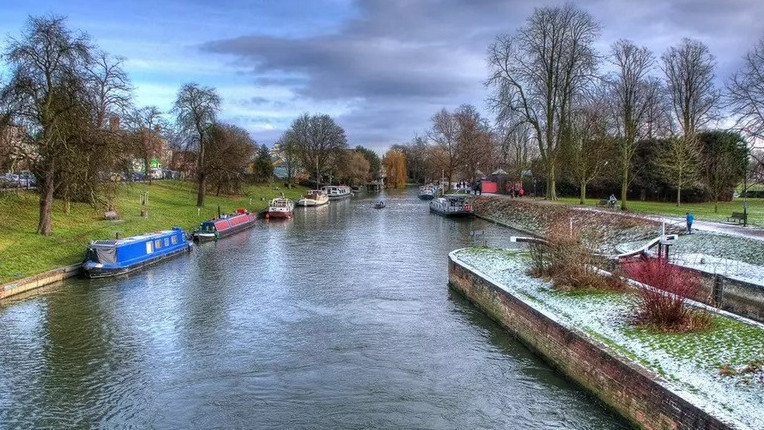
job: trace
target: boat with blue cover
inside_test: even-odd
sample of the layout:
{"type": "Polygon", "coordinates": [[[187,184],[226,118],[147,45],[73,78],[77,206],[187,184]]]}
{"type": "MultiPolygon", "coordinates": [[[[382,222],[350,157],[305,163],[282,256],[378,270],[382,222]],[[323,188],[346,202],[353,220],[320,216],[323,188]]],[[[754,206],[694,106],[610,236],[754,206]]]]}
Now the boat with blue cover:
{"type": "Polygon", "coordinates": [[[179,227],[172,227],[172,229],[157,231],[119,239],[99,240],[92,241],[88,246],[82,266],[83,273],[90,278],[100,278],[126,274],[162,260],[190,251],[190,242],[186,239],[186,233],[179,227]]]}

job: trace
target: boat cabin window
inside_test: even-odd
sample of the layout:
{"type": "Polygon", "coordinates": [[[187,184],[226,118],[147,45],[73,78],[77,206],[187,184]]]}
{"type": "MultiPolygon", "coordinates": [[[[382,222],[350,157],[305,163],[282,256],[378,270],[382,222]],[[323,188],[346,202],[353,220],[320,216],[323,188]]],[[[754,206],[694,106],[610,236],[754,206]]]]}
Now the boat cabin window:
{"type": "Polygon", "coordinates": [[[153,251],[152,243],[151,241],[147,241],[146,244],[146,252],[147,254],[151,254],[153,251]]]}
{"type": "Polygon", "coordinates": [[[154,245],[155,249],[158,249],[162,247],[162,241],[159,239],[158,239],[154,241],[154,245]]]}
{"type": "Polygon", "coordinates": [[[164,241],[164,246],[169,246],[170,244],[170,240],[169,238],[165,238],[164,241]]]}
{"type": "Polygon", "coordinates": [[[178,243],[178,237],[174,235],[171,238],[171,242],[173,245],[178,243]]]}

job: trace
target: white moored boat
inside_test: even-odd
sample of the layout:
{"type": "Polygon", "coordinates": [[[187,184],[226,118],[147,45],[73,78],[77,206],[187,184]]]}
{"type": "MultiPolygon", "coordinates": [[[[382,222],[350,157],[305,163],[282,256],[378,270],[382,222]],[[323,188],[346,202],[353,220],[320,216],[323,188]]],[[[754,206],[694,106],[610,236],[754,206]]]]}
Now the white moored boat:
{"type": "Polygon", "coordinates": [[[274,198],[270,201],[267,213],[265,218],[291,218],[293,214],[294,205],[293,201],[283,196],[274,198]]]}
{"type": "Polygon", "coordinates": [[[309,190],[297,201],[296,206],[303,206],[307,207],[312,206],[319,206],[324,205],[329,203],[329,198],[327,194],[322,190],[309,190]]]}
{"type": "Polygon", "coordinates": [[[351,196],[353,192],[349,186],[336,185],[338,186],[325,186],[321,189],[326,193],[330,200],[335,200],[347,198],[351,196]]]}

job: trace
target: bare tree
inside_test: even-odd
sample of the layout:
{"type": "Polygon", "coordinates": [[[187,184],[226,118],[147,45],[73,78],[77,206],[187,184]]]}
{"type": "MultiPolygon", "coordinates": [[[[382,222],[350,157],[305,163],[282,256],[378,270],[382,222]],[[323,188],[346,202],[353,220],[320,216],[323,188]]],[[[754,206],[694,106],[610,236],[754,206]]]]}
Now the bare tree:
{"type": "Polygon", "coordinates": [[[509,116],[510,112],[517,114],[520,119],[532,127],[547,174],[547,199],[556,199],[556,175],[560,145],[573,100],[590,82],[596,68],[597,58],[593,45],[599,34],[600,27],[590,14],[569,3],[561,7],[536,9],[525,26],[512,36],[502,35],[489,48],[489,64],[492,72],[486,84],[495,88],[495,94],[492,99],[493,106],[501,116],[509,116]]]}
{"type": "MultiPolygon", "coordinates": [[[[208,136],[207,151],[204,169],[207,173],[210,186],[215,189],[218,196],[222,193],[235,193],[240,191],[246,169],[250,163],[256,150],[256,144],[247,131],[240,127],[234,125],[216,123],[208,136]]],[[[268,171],[263,175],[267,181],[272,176],[273,170],[268,149],[263,145],[267,159],[267,165],[268,171]]]]}
{"type": "Polygon", "coordinates": [[[444,171],[448,180],[448,190],[450,189],[454,174],[460,163],[458,146],[459,140],[459,123],[456,117],[443,108],[432,117],[432,128],[428,133],[428,138],[435,143],[439,150],[431,153],[435,158],[435,164],[444,171]]]}
{"type": "Polygon", "coordinates": [[[179,130],[185,137],[189,147],[194,148],[197,153],[196,163],[198,184],[197,199],[197,207],[203,207],[207,183],[207,177],[205,156],[211,130],[217,119],[217,114],[220,108],[221,100],[215,89],[210,87],[202,87],[196,83],[188,83],[181,86],[172,111],[176,114],[176,120],[179,130]]]}
{"type": "Polygon", "coordinates": [[[692,183],[698,170],[693,164],[697,159],[697,131],[714,119],[720,96],[713,84],[715,61],[707,46],[700,41],[684,38],[679,47],[670,47],[662,57],[667,86],[668,95],[671,102],[673,115],[682,132],[682,139],[670,139],[670,145],[663,153],[661,165],[669,169],[666,173],[667,178],[672,178],[677,189],[677,205],[681,204],[681,190],[683,186],[692,183]]]}
{"type": "Polygon", "coordinates": [[[296,142],[290,138],[290,134],[285,132],[276,143],[280,149],[280,156],[283,162],[287,172],[287,179],[290,185],[293,181],[296,173],[299,167],[299,156],[296,142]]]}
{"type": "Polygon", "coordinates": [[[493,153],[492,137],[489,126],[474,106],[470,105],[462,105],[453,113],[459,127],[457,145],[458,159],[464,167],[464,173],[467,178],[476,179],[480,167],[491,172],[497,164],[493,153]]]}
{"type": "Polygon", "coordinates": [[[25,131],[25,141],[31,145],[32,150],[25,153],[38,179],[40,194],[39,219],[37,229],[38,234],[48,235],[52,233],[52,207],[57,181],[57,165],[67,153],[70,135],[67,121],[78,115],[87,97],[85,68],[91,63],[93,48],[87,35],[70,31],[61,17],[30,17],[20,39],[10,38],[3,57],[12,69],[10,80],[1,95],[13,113],[14,122],[25,131]]]}
{"type": "Polygon", "coordinates": [[[611,160],[610,156],[613,152],[613,140],[609,133],[611,128],[607,116],[607,100],[603,97],[590,99],[571,112],[571,119],[568,129],[568,141],[564,147],[564,153],[567,161],[563,170],[568,172],[572,178],[579,186],[579,203],[585,204],[587,185],[601,174],[611,160]]]}
{"type": "Polygon", "coordinates": [[[132,88],[128,77],[122,66],[124,58],[111,56],[104,52],[98,52],[95,56],[93,62],[88,65],[87,69],[91,100],[91,104],[94,108],[93,121],[96,127],[100,129],[107,129],[109,118],[115,115],[120,116],[127,113],[132,98],[131,94],[132,88]]]}
{"type": "Polygon", "coordinates": [[[533,131],[528,123],[515,121],[510,118],[499,118],[495,130],[496,135],[495,139],[499,161],[506,170],[511,179],[522,181],[523,176],[530,168],[532,159],[538,157],[538,147],[533,139],[533,131]]]}
{"type": "Polygon", "coordinates": [[[615,73],[606,79],[611,95],[612,110],[618,135],[616,140],[618,152],[618,158],[621,175],[621,188],[620,197],[622,210],[627,210],[627,192],[633,167],[632,162],[640,141],[648,136],[651,131],[650,113],[654,111],[660,90],[658,82],[650,79],[649,74],[653,68],[655,61],[652,53],[645,47],[638,47],[633,42],[623,39],[614,43],[611,48],[610,61],[616,68],[615,73]]]}
{"type": "Polygon", "coordinates": [[[158,107],[154,106],[147,106],[140,108],[134,108],[130,110],[126,116],[126,124],[130,134],[129,139],[132,153],[142,160],[144,167],[144,173],[148,176],[149,186],[151,183],[151,177],[150,173],[151,159],[159,154],[162,144],[162,136],[163,130],[168,130],[168,125],[162,116],[162,113],[158,107]]]}
{"type": "Polygon", "coordinates": [[[697,180],[700,170],[699,149],[696,135],[690,138],[680,137],[670,137],[659,149],[658,156],[654,163],[662,177],[677,188],[677,198],[676,205],[680,206],[682,189],[694,184],[697,180]]]}
{"type": "Polygon", "coordinates": [[[764,138],[764,36],[762,36],[753,48],[745,55],[742,69],[736,72],[727,84],[728,94],[728,103],[737,116],[737,123],[742,132],[752,137],[760,139],[764,138]]]}
{"type": "Polygon", "coordinates": [[[720,93],[715,89],[713,81],[714,77],[715,60],[706,45],[699,41],[685,38],[678,47],[670,47],[662,56],[663,68],[666,78],[667,89],[672,106],[674,118],[677,122],[684,136],[690,137],[714,119],[720,99],[720,93]]]}
{"type": "Polygon", "coordinates": [[[286,134],[286,138],[295,144],[302,166],[308,171],[316,174],[316,184],[320,183],[321,176],[334,168],[341,151],[347,148],[347,142],[344,130],[329,115],[321,114],[309,115],[305,113],[295,120],[286,134]]]}

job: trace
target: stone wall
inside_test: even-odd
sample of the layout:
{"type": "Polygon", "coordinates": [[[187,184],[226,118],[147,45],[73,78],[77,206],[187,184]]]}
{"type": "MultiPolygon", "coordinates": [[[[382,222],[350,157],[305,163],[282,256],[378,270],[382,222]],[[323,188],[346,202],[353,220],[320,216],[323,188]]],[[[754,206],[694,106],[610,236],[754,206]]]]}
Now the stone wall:
{"type": "Polygon", "coordinates": [[[449,260],[449,285],[477,306],[550,364],[586,388],[615,410],[638,426],[647,429],[680,429],[684,428],[725,429],[730,427],[665,388],[659,382],[659,377],[641,366],[628,362],[582,332],[566,327],[537,311],[532,306],[466,268],[450,255],[449,260]]]}
{"type": "Polygon", "coordinates": [[[75,276],[80,273],[81,264],[77,264],[56,269],[9,283],[0,286],[0,300],[4,298],[19,294],[75,276]]]}

